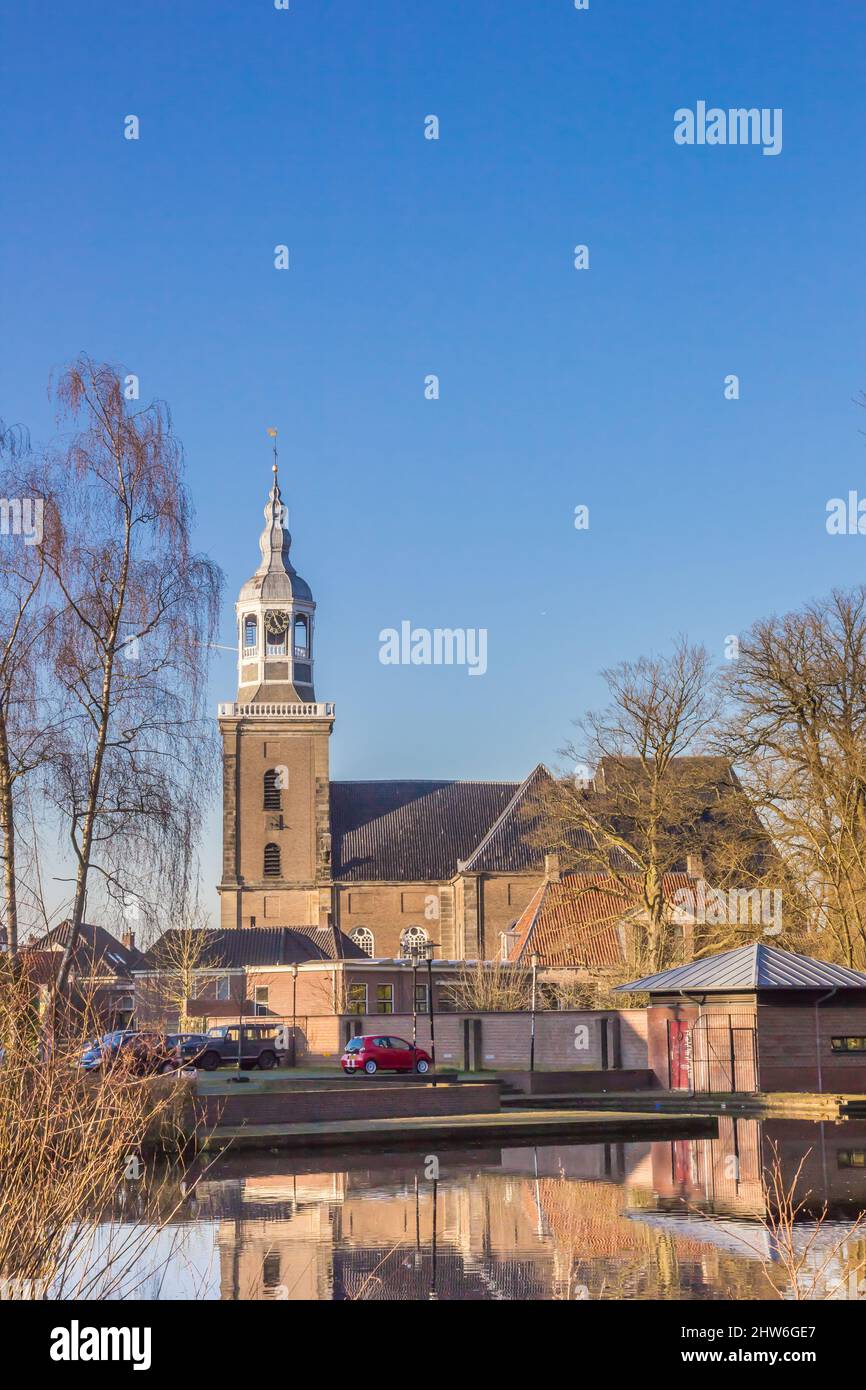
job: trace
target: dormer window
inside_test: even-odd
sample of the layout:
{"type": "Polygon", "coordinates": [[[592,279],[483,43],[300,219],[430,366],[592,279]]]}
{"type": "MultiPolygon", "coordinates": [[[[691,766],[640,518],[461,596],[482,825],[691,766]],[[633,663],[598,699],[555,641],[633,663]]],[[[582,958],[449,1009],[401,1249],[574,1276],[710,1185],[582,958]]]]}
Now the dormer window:
{"type": "Polygon", "coordinates": [[[294,628],[294,655],[296,659],[307,660],[309,656],[309,626],[307,616],[300,615],[295,619],[294,628]]]}
{"type": "Polygon", "coordinates": [[[258,626],[256,617],[253,615],[247,615],[244,620],[243,625],[243,654],[245,657],[250,656],[256,656],[258,649],[258,626]]]}

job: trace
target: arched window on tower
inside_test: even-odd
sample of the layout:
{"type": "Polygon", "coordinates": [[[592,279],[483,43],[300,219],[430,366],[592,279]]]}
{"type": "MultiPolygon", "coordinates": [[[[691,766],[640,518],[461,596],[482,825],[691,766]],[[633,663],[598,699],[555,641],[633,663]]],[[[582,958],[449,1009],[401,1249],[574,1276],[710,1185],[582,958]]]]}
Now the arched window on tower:
{"type": "Polygon", "coordinates": [[[257,654],[258,646],[258,629],[257,620],[254,615],[247,615],[244,620],[243,625],[243,656],[253,656],[257,654]]]}
{"type": "Polygon", "coordinates": [[[374,955],[374,939],[372,931],[368,927],[360,926],[352,930],[349,934],[350,938],[364,953],[372,959],[374,955]]]}
{"type": "Polygon", "coordinates": [[[294,629],[294,655],[296,659],[305,660],[309,657],[309,629],[307,617],[300,615],[295,618],[294,629]]]}
{"type": "Polygon", "coordinates": [[[408,959],[420,956],[429,939],[427,931],[420,926],[414,925],[404,930],[401,934],[400,943],[400,957],[408,959]]]}
{"type": "Polygon", "coordinates": [[[264,792],[263,805],[265,810],[274,810],[278,811],[282,809],[281,798],[281,784],[280,773],[275,769],[268,769],[264,775],[264,792]]]}
{"type": "Polygon", "coordinates": [[[264,850],[264,876],[280,878],[281,874],[281,854],[280,847],[276,844],[270,843],[265,845],[264,850]]]}

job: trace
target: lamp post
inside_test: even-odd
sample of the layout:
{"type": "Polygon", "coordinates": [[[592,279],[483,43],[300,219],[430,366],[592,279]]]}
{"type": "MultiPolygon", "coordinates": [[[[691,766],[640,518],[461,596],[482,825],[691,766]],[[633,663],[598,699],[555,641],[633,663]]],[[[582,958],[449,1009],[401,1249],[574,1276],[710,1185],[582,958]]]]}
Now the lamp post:
{"type": "Polygon", "coordinates": [[[432,1078],[433,1086],[437,1085],[436,1078],[435,1039],[434,1020],[433,989],[433,974],[432,967],[435,948],[435,943],[427,942],[424,946],[424,953],[427,963],[428,985],[428,1002],[431,1042],[430,1050],[433,1074],[432,1078]]]}
{"type": "Polygon", "coordinates": [[[534,951],[531,956],[532,980],[531,1003],[531,1028],[530,1051],[530,1073],[535,1071],[535,1048],[536,1014],[537,972],[540,957],[534,951]]]}
{"type": "Polygon", "coordinates": [[[418,949],[414,942],[411,948],[412,974],[412,991],[413,1035],[413,1049],[417,1049],[417,977],[418,949]]]}
{"type": "Polygon", "coordinates": [[[298,971],[297,963],[293,963],[292,968],[293,987],[292,990],[292,1028],[290,1050],[290,1064],[292,1068],[296,1067],[296,998],[298,971]]]}

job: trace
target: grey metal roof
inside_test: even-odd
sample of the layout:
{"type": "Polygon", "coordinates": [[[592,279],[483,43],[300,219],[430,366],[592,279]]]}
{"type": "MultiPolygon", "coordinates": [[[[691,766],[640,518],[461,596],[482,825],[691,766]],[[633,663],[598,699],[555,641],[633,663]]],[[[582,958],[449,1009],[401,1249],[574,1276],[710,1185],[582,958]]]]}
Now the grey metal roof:
{"type": "Polygon", "coordinates": [[[703,993],[767,990],[795,990],[866,989],[866,975],[844,967],[759,943],[749,945],[708,957],[619,986],[615,992],[674,993],[682,990],[703,993]]]}

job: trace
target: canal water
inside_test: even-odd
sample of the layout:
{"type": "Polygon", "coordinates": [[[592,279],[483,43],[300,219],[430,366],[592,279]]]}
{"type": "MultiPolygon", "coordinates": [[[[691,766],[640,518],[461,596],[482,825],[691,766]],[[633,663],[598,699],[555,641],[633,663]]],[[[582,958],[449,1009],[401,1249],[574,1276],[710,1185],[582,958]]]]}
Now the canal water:
{"type": "Polygon", "coordinates": [[[189,1180],[189,1197],[147,1244],[117,1293],[148,1298],[308,1300],[638,1300],[751,1299],[793,1294],[843,1299],[866,1298],[866,1227],[851,1230],[866,1207],[866,1125],[721,1117],[718,1138],[455,1149],[428,1151],[226,1154],[189,1180]],[[789,1250],[762,1221],[765,1205],[762,1177],[776,1160],[787,1187],[799,1171],[797,1197],[806,1203],[789,1250]]]}

